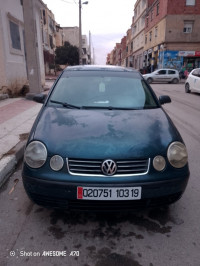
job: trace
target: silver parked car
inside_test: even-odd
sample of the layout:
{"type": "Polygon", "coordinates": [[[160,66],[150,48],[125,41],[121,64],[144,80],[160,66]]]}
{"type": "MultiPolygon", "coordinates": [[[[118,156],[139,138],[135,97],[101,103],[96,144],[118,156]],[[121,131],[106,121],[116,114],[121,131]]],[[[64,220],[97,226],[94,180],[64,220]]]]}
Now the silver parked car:
{"type": "Polygon", "coordinates": [[[173,69],[160,69],[148,74],[144,74],[143,76],[147,81],[148,83],[157,82],[167,82],[176,84],[180,82],[179,73],[177,70],[173,69]]]}
{"type": "Polygon", "coordinates": [[[200,92],[200,68],[195,68],[197,69],[192,70],[189,75],[185,83],[185,89],[186,93],[190,93],[191,91],[192,90],[196,92],[200,92]]]}

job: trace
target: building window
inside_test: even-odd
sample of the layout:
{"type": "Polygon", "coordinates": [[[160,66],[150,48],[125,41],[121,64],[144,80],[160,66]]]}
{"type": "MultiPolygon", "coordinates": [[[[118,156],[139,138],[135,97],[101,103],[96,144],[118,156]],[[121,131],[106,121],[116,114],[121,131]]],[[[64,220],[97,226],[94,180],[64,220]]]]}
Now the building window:
{"type": "Polygon", "coordinates": [[[184,23],[184,27],[183,32],[186,33],[192,33],[193,23],[192,21],[185,21],[184,23]]]}
{"type": "Polygon", "coordinates": [[[149,34],[149,40],[151,43],[152,39],[152,30],[149,34]]]}
{"type": "Polygon", "coordinates": [[[46,25],[46,13],[44,9],[43,10],[43,24],[46,25]]]}
{"type": "Polygon", "coordinates": [[[146,21],[146,25],[148,28],[149,21],[149,17],[147,15],[146,21]]]}
{"type": "Polygon", "coordinates": [[[147,44],[147,35],[145,35],[145,44],[147,44]]]}
{"type": "Polygon", "coordinates": [[[51,49],[53,49],[54,45],[53,44],[53,38],[50,34],[49,36],[49,41],[51,49]]]}
{"type": "Polygon", "coordinates": [[[151,22],[153,19],[153,9],[152,7],[151,14],[151,22]]]}
{"type": "Polygon", "coordinates": [[[159,36],[158,35],[158,27],[155,27],[155,37],[159,36]]]}
{"type": "Polygon", "coordinates": [[[126,46],[126,52],[128,52],[128,46],[126,46]]]}
{"type": "Polygon", "coordinates": [[[195,0],[186,0],[186,6],[194,6],[195,4],[195,0]]]}
{"type": "Polygon", "coordinates": [[[159,15],[159,2],[156,6],[156,15],[159,15]]]}
{"type": "Polygon", "coordinates": [[[131,50],[133,50],[133,40],[131,43],[131,50]]]}
{"type": "Polygon", "coordinates": [[[20,38],[19,25],[13,22],[14,21],[9,21],[10,29],[11,42],[13,50],[14,49],[22,51],[21,50],[21,42],[20,38]]]}

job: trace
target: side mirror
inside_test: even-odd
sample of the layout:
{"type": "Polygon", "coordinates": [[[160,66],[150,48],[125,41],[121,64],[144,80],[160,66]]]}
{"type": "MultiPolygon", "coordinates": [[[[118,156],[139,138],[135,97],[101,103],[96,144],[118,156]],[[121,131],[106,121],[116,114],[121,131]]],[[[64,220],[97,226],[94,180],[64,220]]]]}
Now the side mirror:
{"type": "Polygon", "coordinates": [[[34,101],[40,103],[44,104],[42,103],[44,103],[47,96],[48,95],[42,94],[36,94],[33,98],[34,101]]]}
{"type": "Polygon", "coordinates": [[[171,103],[171,99],[168,95],[164,95],[159,97],[159,101],[161,105],[168,103],[171,103]]]}

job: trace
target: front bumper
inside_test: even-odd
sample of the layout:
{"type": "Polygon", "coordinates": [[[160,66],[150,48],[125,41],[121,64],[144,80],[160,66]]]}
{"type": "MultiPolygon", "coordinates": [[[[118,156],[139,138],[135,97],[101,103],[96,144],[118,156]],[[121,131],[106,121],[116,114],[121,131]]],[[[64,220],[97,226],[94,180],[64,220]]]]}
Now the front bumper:
{"type": "Polygon", "coordinates": [[[171,180],[151,182],[138,183],[118,184],[97,184],[79,183],[63,182],[44,180],[23,175],[23,181],[25,189],[30,199],[37,204],[47,207],[55,208],[59,208],[69,210],[99,211],[117,211],[132,210],[140,208],[152,207],[170,204],[178,200],[182,195],[187,185],[188,180],[189,176],[178,178],[171,180]],[[89,186],[100,187],[129,187],[142,186],[142,198],[139,200],[107,201],[87,200],[77,200],[77,186],[81,186],[85,187],[89,186]]]}

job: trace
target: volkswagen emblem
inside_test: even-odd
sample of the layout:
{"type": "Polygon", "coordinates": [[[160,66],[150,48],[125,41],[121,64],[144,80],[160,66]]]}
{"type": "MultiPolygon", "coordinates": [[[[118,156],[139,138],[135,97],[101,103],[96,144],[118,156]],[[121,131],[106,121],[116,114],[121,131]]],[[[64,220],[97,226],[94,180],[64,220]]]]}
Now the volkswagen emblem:
{"type": "Polygon", "coordinates": [[[117,166],[115,162],[113,160],[109,159],[108,159],[104,161],[103,162],[101,168],[102,171],[104,175],[111,176],[115,174],[117,170],[117,166]]]}

